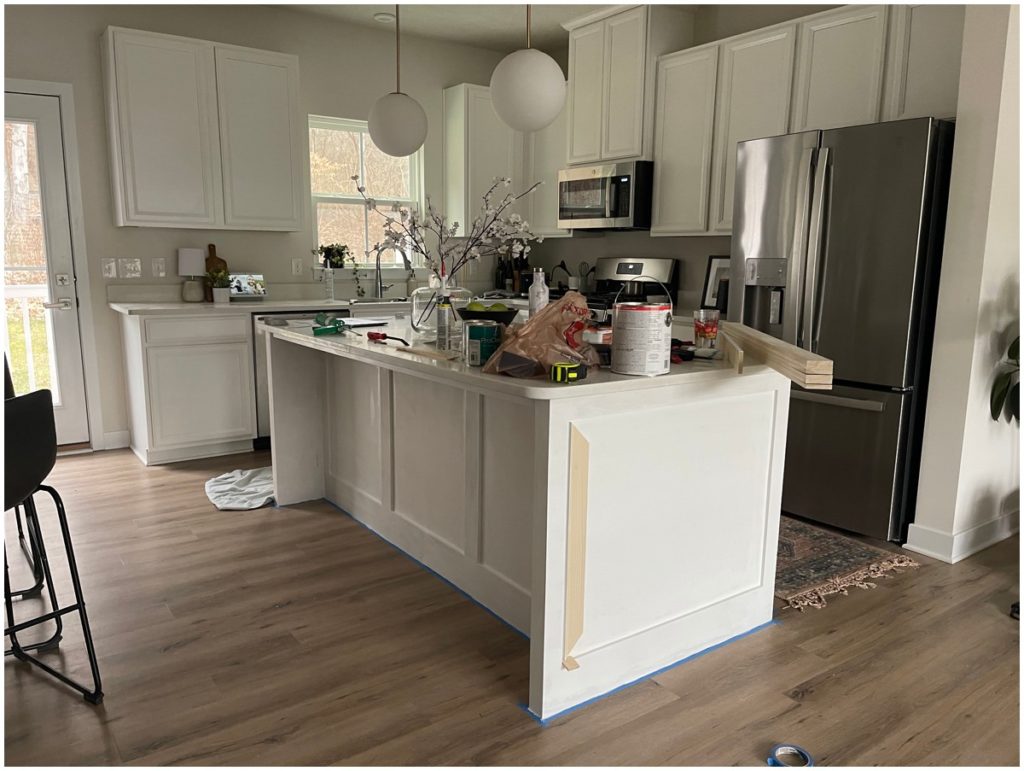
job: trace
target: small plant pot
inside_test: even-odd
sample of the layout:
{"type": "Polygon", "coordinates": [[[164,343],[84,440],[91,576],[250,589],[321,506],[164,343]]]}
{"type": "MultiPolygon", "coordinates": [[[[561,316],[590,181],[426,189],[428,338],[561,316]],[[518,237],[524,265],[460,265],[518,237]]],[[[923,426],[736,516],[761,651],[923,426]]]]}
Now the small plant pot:
{"type": "Polygon", "coordinates": [[[225,304],[230,302],[230,287],[225,287],[221,288],[215,287],[212,290],[214,304],[225,304]]]}

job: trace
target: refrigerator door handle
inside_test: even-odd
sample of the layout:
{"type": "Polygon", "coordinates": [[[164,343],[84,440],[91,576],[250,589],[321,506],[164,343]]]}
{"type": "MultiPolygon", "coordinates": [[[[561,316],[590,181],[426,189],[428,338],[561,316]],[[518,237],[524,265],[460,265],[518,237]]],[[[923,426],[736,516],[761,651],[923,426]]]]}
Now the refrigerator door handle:
{"type": "Polygon", "coordinates": [[[799,345],[800,327],[804,310],[802,302],[810,212],[810,194],[814,173],[816,148],[806,148],[802,154],[800,164],[801,171],[796,194],[796,213],[791,252],[789,258],[789,274],[787,279],[786,298],[783,321],[782,339],[790,344],[799,345]]]}
{"type": "Polygon", "coordinates": [[[811,203],[806,268],[804,272],[803,305],[801,316],[801,333],[799,346],[807,350],[813,350],[814,342],[814,322],[817,316],[819,273],[819,265],[823,248],[824,224],[826,196],[826,178],[828,174],[830,151],[829,147],[821,147],[818,152],[811,203]]]}
{"type": "Polygon", "coordinates": [[[884,402],[808,392],[792,390],[791,397],[796,400],[871,412],[883,412],[885,408],[884,402]]]}

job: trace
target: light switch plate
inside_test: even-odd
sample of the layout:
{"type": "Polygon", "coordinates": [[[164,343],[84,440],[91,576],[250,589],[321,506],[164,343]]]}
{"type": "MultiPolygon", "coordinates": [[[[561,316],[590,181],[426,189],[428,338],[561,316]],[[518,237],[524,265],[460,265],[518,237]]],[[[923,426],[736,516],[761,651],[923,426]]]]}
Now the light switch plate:
{"type": "Polygon", "coordinates": [[[114,258],[105,258],[101,260],[102,272],[102,277],[110,279],[117,279],[117,260],[114,258]]]}
{"type": "Polygon", "coordinates": [[[153,277],[158,278],[166,277],[166,260],[162,256],[157,258],[152,258],[151,263],[151,268],[153,277]]]}
{"type": "Polygon", "coordinates": [[[305,271],[304,262],[302,258],[294,258],[292,261],[292,276],[303,276],[305,271]]]}
{"type": "Polygon", "coordinates": [[[141,258],[118,258],[118,274],[121,279],[134,279],[141,278],[142,273],[141,258]]]}

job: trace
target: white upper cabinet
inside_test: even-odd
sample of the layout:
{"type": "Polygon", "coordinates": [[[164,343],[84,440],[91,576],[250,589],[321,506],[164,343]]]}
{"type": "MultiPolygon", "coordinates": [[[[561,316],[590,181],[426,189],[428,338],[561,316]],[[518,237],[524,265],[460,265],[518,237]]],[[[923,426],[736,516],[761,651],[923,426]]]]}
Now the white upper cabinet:
{"type": "Polygon", "coordinates": [[[646,62],[647,8],[642,6],[609,18],[604,24],[604,95],[603,104],[607,106],[603,114],[601,156],[606,160],[635,157],[643,154],[644,83],[646,62]]]}
{"type": "Polygon", "coordinates": [[[795,25],[783,25],[731,38],[720,44],[711,191],[711,231],[722,233],[731,232],[734,182],[737,143],[744,140],[788,133],[789,127],[790,99],[796,31],[795,25]]]}
{"type": "Polygon", "coordinates": [[[883,111],[883,119],[890,120],[921,117],[952,118],[956,115],[965,7],[961,5],[897,5],[890,9],[890,41],[883,111]]]}
{"type": "Polygon", "coordinates": [[[296,230],[301,229],[304,198],[303,130],[298,103],[298,64],[295,56],[244,49],[217,47],[216,52],[216,76],[219,111],[225,225],[241,228],[296,230]]]}
{"type": "Polygon", "coordinates": [[[704,233],[707,229],[716,86],[719,46],[712,45],[668,55],[658,59],[655,116],[653,200],[651,236],[668,236],[704,233]]]}
{"type": "Polygon", "coordinates": [[[305,141],[298,101],[298,57],[155,33],[111,27],[105,32],[103,48],[116,225],[127,226],[272,230],[301,230],[305,206],[305,141]]]}
{"type": "Polygon", "coordinates": [[[570,76],[567,100],[569,118],[568,163],[580,163],[598,161],[601,156],[602,112],[604,60],[604,29],[602,24],[596,23],[570,32],[569,63],[570,76]]]}
{"type": "Polygon", "coordinates": [[[523,135],[507,126],[493,110],[489,87],[467,84],[460,84],[443,90],[444,140],[443,186],[445,203],[444,211],[450,220],[460,224],[458,235],[464,235],[467,227],[480,213],[483,196],[497,178],[508,177],[513,180],[512,188],[500,187],[494,192],[498,201],[510,192],[520,193],[526,186],[523,179],[523,135]]]}
{"type": "Polygon", "coordinates": [[[887,6],[850,6],[810,17],[799,24],[797,64],[791,130],[824,129],[875,122],[879,120],[885,59],[887,6]]]}
{"type": "Polygon", "coordinates": [[[654,82],[657,56],[687,46],[693,40],[693,18],[690,12],[667,6],[611,6],[563,25],[569,31],[568,116],[568,163],[573,164],[651,157],[653,146],[654,82]]]}
{"type": "Polygon", "coordinates": [[[558,203],[558,171],[565,167],[567,158],[567,139],[568,111],[564,108],[557,118],[548,126],[541,130],[528,134],[526,140],[526,171],[517,190],[539,182],[543,182],[529,197],[526,209],[528,221],[534,234],[548,237],[564,237],[573,234],[570,230],[560,229],[557,225],[558,203]]]}
{"type": "Polygon", "coordinates": [[[199,42],[145,32],[110,29],[104,47],[106,67],[108,120],[111,126],[116,225],[214,227],[222,220],[221,180],[213,49],[199,42]]]}

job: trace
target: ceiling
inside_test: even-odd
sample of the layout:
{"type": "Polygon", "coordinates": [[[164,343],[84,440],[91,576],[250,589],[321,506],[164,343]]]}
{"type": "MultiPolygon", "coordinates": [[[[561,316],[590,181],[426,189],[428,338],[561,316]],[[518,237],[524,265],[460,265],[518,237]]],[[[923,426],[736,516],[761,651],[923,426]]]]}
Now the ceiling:
{"type": "MultiPolygon", "coordinates": [[[[402,4],[401,9],[401,32],[429,38],[461,43],[506,52],[525,47],[525,5],[434,5],[402,4]]],[[[567,48],[568,34],[561,26],[563,22],[579,17],[606,6],[602,5],[532,5],[532,43],[534,47],[549,51],[567,48]]],[[[289,5],[290,9],[329,17],[346,23],[377,28],[391,28],[392,24],[383,24],[372,19],[376,12],[394,13],[394,5],[371,5],[340,4],[336,5],[289,5]]]]}

